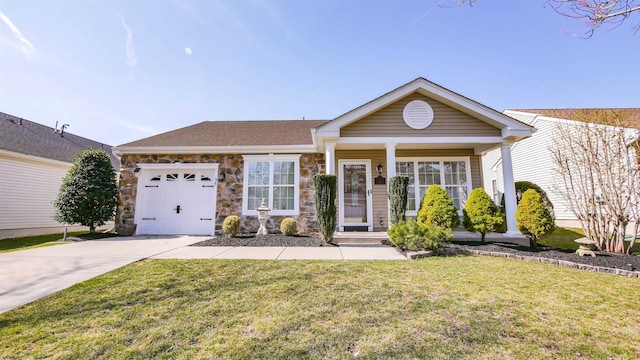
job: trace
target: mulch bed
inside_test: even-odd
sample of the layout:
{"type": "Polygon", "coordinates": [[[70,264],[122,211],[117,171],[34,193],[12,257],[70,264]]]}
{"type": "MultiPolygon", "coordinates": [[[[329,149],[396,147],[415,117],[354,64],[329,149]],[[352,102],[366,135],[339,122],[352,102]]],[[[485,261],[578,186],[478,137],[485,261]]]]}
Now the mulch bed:
{"type": "Polygon", "coordinates": [[[192,246],[225,246],[242,247],[247,246],[270,247],[314,247],[331,246],[333,245],[326,244],[320,237],[311,235],[297,235],[289,236],[281,234],[258,235],[252,234],[248,234],[246,235],[238,235],[235,237],[229,237],[225,235],[220,236],[191,245],[192,246]]]}
{"type": "Polygon", "coordinates": [[[636,271],[640,270],[640,256],[628,255],[604,252],[596,252],[597,257],[585,256],[580,256],[572,250],[567,250],[543,246],[539,246],[536,248],[531,248],[513,244],[503,243],[484,243],[472,241],[455,241],[444,246],[446,248],[468,250],[476,250],[488,252],[495,252],[557,260],[562,261],[567,261],[580,264],[603,267],[613,268],[631,271],[636,271]]]}

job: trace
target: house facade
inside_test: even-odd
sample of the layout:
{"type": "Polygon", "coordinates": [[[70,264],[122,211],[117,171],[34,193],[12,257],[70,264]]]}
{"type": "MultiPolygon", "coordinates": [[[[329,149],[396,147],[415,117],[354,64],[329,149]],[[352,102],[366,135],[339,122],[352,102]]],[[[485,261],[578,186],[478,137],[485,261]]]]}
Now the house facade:
{"type": "MultiPolygon", "coordinates": [[[[0,239],[25,236],[31,236],[63,232],[65,228],[74,231],[86,230],[86,227],[64,225],[53,220],[54,208],[51,202],[56,198],[63,179],[71,167],[75,154],[86,149],[103,149],[110,155],[114,169],[118,168],[119,163],[111,151],[111,146],[66,132],[64,128],[50,127],[4,113],[0,113],[0,170],[2,174],[0,180],[0,239]]],[[[114,226],[111,222],[108,226],[114,226]]]]}
{"type": "MultiPolygon", "coordinates": [[[[614,111],[625,119],[626,125],[632,128],[640,129],[640,109],[634,108],[622,108],[618,109],[541,109],[505,110],[504,114],[519,120],[536,128],[534,135],[511,145],[512,167],[514,181],[531,181],[543,189],[554,206],[554,210],[557,226],[579,228],[580,224],[576,216],[571,211],[566,201],[560,193],[561,179],[555,170],[556,166],[550,148],[554,146],[558,123],[570,126],[583,126],[582,122],[572,120],[577,113],[582,117],[588,117],[591,113],[595,119],[598,113],[604,111],[614,111]]],[[[484,154],[482,159],[484,176],[483,183],[488,194],[493,196],[495,202],[499,205],[502,194],[505,192],[503,180],[504,176],[502,153],[495,149],[484,154]]]]}
{"type": "MultiPolygon", "coordinates": [[[[389,177],[403,175],[410,177],[407,216],[416,216],[421,197],[429,185],[439,184],[453,197],[455,206],[461,211],[471,190],[483,186],[482,154],[493,149],[499,149],[509,165],[511,144],[532,135],[533,127],[424,79],[419,78],[331,120],[255,121],[213,121],[201,123],[118,146],[115,150],[121,159],[119,203],[115,226],[121,234],[213,234],[227,215],[237,215],[242,217],[242,230],[252,232],[258,229],[256,209],[264,198],[270,210],[271,228],[277,229],[282,218],[292,217],[309,230],[316,230],[313,176],[318,173],[335,174],[338,179],[338,231],[385,231],[389,226],[387,186],[389,177]]],[[[506,185],[507,202],[508,236],[518,235],[515,225],[515,189],[506,185]]],[[[504,182],[513,184],[507,175],[504,182]]]]}

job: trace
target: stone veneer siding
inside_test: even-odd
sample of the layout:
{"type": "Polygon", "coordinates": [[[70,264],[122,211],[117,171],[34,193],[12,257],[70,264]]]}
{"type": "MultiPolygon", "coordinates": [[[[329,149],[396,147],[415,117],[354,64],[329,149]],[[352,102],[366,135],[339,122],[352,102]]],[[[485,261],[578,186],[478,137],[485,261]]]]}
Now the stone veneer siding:
{"type": "MultiPolygon", "coordinates": [[[[127,236],[135,234],[135,210],[138,179],[133,172],[139,163],[171,163],[178,161],[185,163],[219,163],[218,171],[226,174],[225,180],[218,183],[217,191],[216,218],[216,234],[220,234],[222,223],[225,217],[231,215],[241,216],[242,222],[240,231],[245,233],[256,232],[259,226],[257,216],[242,216],[243,175],[244,165],[242,155],[236,154],[202,154],[148,155],[126,154],[121,156],[121,165],[119,183],[118,205],[116,215],[116,231],[122,235],[127,236]]],[[[299,201],[299,215],[297,219],[299,229],[306,232],[316,232],[317,228],[315,212],[314,187],[312,176],[317,173],[317,169],[324,168],[324,154],[301,154],[300,160],[299,201]]],[[[287,216],[272,216],[268,223],[268,230],[273,231],[279,230],[280,222],[287,216]]]]}

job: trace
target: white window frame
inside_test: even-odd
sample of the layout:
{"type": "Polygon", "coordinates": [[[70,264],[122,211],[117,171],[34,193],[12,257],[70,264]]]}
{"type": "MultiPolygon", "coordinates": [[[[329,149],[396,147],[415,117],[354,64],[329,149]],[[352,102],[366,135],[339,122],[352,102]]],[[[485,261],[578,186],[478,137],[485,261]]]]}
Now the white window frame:
{"type": "MultiPolygon", "coordinates": [[[[465,166],[467,179],[467,196],[472,192],[472,179],[470,161],[470,157],[400,157],[396,158],[396,167],[399,162],[414,162],[414,178],[416,182],[419,181],[418,162],[439,162],[441,170],[440,175],[440,185],[444,190],[446,185],[445,180],[445,172],[441,169],[444,169],[444,162],[457,161],[461,161],[465,162],[465,166]]],[[[407,216],[416,217],[419,210],[421,201],[419,188],[420,184],[416,183],[415,199],[416,203],[416,210],[407,210],[405,214],[407,216]]],[[[461,209],[457,212],[461,215],[463,214],[461,209]]]]}
{"type": "Polygon", "coordinates": [[[294,210],[272,210],[268,214],[278,216],[295,216],[299,215],[299,199],[300,191],[299,187],[300,169],[300,154],[292,154],[282,155],[270,154],[268,155],[243,155],[244,164],[243,179],[242,215],[253,216],[258,216],[257,210],[248,210],[249,175],[248,177],[249,162],[269,162],[269,184],[267,185],[269,189],[269,198],[267,206],[271,209],[273,209],[273,196],[274,186],[273,182],[274,168],[274,162],[294,162],[294,210]]]}

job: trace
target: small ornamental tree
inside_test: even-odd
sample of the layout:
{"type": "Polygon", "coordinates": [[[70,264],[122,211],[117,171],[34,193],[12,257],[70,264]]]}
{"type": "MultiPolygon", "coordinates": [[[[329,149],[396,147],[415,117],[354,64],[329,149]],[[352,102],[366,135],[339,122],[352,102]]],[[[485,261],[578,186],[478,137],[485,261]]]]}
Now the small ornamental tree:
{"type": "Polygon", "coordinates": [[[463,210],[464,218],[464,226],[468,231],[480,233],[482,242],[485,241],[486,234],[497,229],[498,226],[502,224],[503,218],[500,210],[485,191],[483,188],[476,188],[471,192],[463,210]]]}
{"type": "Polygon", "coordinates": [[[517,208],[516,216],[517,226],[520,231],[525,235],[529,237],[531,246],[536,246],[537,242],[541,237],[550,232],[555,228],[554,220],[547,207],[544,203],[540,194],[533,189],[529,189],[524,194],[517,208]]]}
{"type": "Polygon", "coordinates": [[[431,185],[426,192],[421,203],[421,207],[418,213],[417,221],[428,225],[437,226],[446,229],[453,229],[459,225],[460,221],[457,209],[453,205],[453,200],[443,188],[438,185],[431,185]]]}
{"type": "Polygon", "coordinates": [[[406,220],[405,214],[407,205],[408,192],[407,188],[409,180],[408,176],[394,176],[390,178],[389,183],[390,217],[392,225],[406,220]]]}
{"type": "Polygon", "coordinates": [[[336,228],[336,217],[337,211],[335,202],[337,185],[337,178],[335,175],[321,174],[317,174],[313,176],[315,188],[315,202],[317,221],[319,230],[323,237],[324,241],[330,244],[333,244],[333,235],[336,228]]]}
{"type": "Polygon", "coordinates": [[[96,227],[100,226],[113,219],[117,202],[117,187],[115,171],[112,165],[109,155],[104,150],[91,149],[79,152],[74,159],[72,167],[64,178],[57,197],[53,202],[55,209],[53,217],[56,221],[66,224],[79,224],[89,227],[91,233],[95,232],[96,227]]]}

